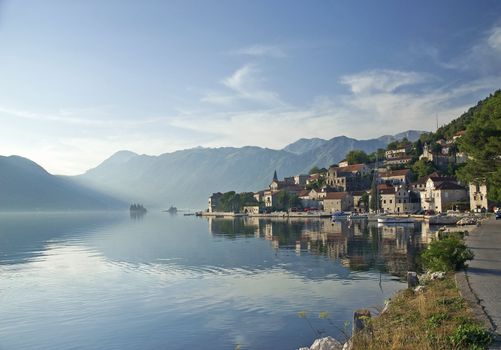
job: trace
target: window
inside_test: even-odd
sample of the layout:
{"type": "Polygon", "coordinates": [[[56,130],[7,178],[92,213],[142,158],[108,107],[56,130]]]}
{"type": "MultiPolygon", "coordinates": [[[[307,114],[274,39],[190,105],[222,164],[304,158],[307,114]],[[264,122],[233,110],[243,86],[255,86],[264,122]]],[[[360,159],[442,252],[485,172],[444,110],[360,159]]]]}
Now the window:
{"type": "Polygon", "coordinates": [[[391,198],[389,201],[390,205],[392,202],[391,198]]]}

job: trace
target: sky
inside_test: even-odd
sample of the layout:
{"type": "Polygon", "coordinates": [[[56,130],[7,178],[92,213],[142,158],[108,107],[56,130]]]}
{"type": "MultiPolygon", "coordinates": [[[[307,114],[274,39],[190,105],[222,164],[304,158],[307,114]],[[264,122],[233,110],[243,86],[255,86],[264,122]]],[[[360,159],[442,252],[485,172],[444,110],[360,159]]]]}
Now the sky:
{"type": "Polygon", "coordinates": [[[429,131],[457,117],[471,106],[501,87],[501,0],[379,1],[201,0],[132,1],[128,0],[0,0],[0,155],[21,155],[36,162],[53,174],[80,175],[121,149],[153,155],[194,147],[257,146],[280,149],[300,138],[331,138],[341,134],[362,140],[414,129],[429,131]]]}

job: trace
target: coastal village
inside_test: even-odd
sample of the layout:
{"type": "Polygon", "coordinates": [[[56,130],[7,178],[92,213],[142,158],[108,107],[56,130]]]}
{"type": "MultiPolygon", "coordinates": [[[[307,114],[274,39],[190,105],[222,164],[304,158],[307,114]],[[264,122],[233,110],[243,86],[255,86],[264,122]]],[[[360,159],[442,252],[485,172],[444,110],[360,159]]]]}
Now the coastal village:
{"type": "Polygon", "coordinates": [[[457,142],[465,134],[462,130],[457,132],[449,139],[440,139],[432,143],[411,142],[406,139],[395,141],[389,144],[386,150],[379,150],[370,156],[361,151],[355,150],[348,153],[345,159],[327,169],[314,167],[308,174],[300,174],[279,180],[276,170],[268,188],[252,193],[237,194],[233,192],[221,193],[214,193],[209,197],[207,210],[202,215],[286,215],[293,216],[306,215],[329,215],[340,212],[365,213],[380,213],[396,215],[409,214],[423,214],[432,215],[459,211],[486,212],[494,205],[487,200],[487,186],[480,182],[462,183],[450,172],[468,161],[468,155],[458,151],[457,142]],[[236,202],[234,196],[239,196],[236,202]]]}

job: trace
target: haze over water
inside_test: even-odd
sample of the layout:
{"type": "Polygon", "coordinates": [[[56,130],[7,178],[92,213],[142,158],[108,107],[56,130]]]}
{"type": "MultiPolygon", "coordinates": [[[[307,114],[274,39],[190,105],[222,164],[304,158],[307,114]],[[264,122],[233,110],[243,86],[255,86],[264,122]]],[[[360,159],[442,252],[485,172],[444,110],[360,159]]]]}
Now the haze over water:
{"type": "Polygon", "coordinates": [[[341,332],[355,309],[379,306],[396,291],[405,287],[393,274],[405,272],[420,241],[420,234],[412,235],[414,226],[376,228],[360,222],[350,225],[346,222],[331,224],[329,220],[306,220],[210,219],[151,212],[142,217],[131,218],[128,213],[100,214],[80,214],[22,214],[0,215],[0,349],[235,349],[292,349],[310,344],[317,336],[314,331],[344,339],[341,332]],[[319,312],[329,312],[329,319],[319,319],[319,312]],[[308,319],[298,317],[300,311],[307,311],[308,319]]]}

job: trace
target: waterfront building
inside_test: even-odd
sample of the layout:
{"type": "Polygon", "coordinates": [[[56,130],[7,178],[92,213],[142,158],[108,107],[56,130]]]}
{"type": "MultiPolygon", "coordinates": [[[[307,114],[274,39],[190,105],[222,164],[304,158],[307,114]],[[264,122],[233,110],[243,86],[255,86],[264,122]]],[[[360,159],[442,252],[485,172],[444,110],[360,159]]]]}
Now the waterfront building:
{"type": "Polygon", "coordinates": [[[487,196],[487,187],[485,183],[469,183],[469,190],[470,210],[477,212],[487,211],[489,207],[487,196]]]}
{"type": "Polygon", "coordinates": [[[333,213],[333,212],[350,210],[353,206],[353,198],[351,194],[347,192],[328,192],[323,200],[323,205],[324,211],[333,213]]]}

